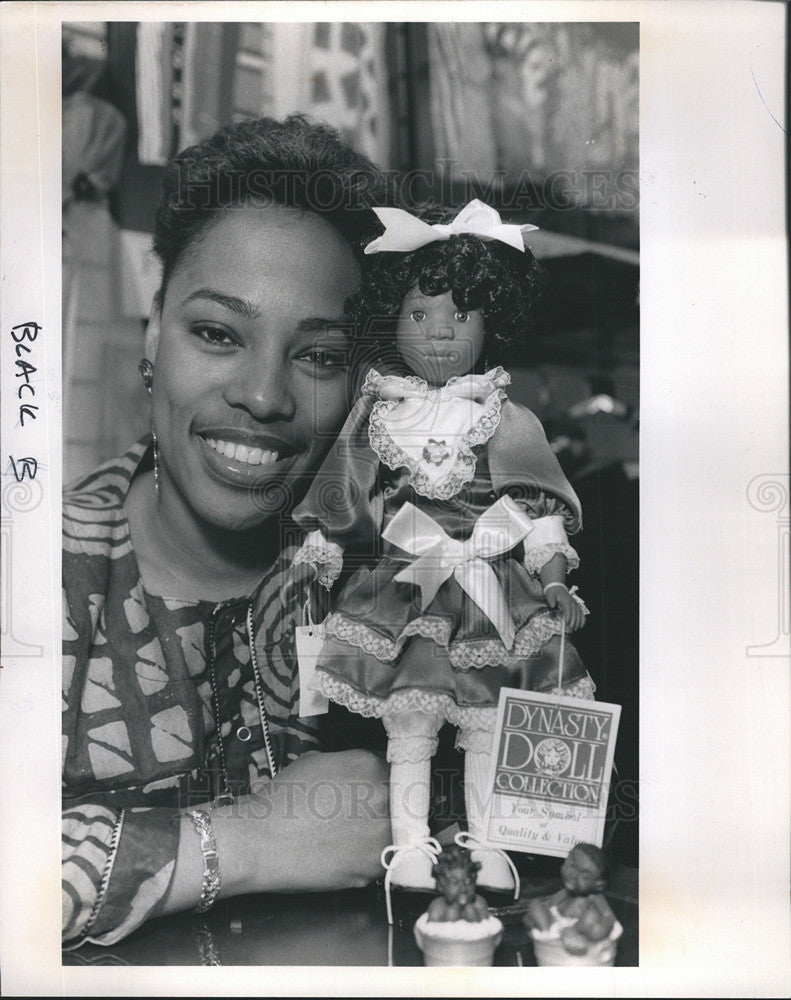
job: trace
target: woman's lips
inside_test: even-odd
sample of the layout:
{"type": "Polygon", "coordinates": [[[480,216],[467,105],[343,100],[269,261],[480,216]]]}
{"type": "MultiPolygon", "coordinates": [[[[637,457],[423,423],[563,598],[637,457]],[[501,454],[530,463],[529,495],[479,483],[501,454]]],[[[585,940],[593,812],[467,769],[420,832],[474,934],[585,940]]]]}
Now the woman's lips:
{"type": "Polygon", "coordinates": [[[268,466],[277,462],[279,457],[279,451],[260,448],[221,439],[217,440],[209,437],[203,438],[211,448],[226,457],[250,466],[268,466]]]}
{"type": "Polygon", "coordinates": [[[284,455],[272,448],[265,448],[250,445],[220,437],[210,437],[201,434],[197,435],[204,460],[211,474],[227,484],[248,488],[252,488],[270,478],[272,474],[283,473],[289,470],[297,453],[292,448],[284,455]]]}

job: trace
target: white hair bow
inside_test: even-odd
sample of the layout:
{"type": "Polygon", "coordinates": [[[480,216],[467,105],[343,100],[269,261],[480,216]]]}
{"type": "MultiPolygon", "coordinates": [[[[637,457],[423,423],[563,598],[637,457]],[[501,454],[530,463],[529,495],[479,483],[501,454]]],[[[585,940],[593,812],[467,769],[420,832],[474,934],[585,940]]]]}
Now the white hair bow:
{"type": "Polygon", "coordinates": [[[474,199],[466,205],[450,223],[429,225],[403,209],[384,207],[372,209],[385,226],[385,232],[367,245],[364,252],[368,254],[386,251],[397,252],[408,252],[437,241],[447,240],[453,235],[470,234],[503,242],[522,252],[525,248],[523,234],[539,229],[534,225],[504,224],[498,212],[478,199],[474,199]]]}

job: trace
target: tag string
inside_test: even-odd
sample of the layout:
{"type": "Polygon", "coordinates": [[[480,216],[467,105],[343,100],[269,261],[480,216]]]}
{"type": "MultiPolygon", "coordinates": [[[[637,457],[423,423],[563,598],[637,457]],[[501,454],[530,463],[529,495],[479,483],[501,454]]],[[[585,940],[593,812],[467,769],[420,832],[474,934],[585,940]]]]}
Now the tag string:
{"type": "Polygon", "coordinates": [[[563,621],[560,636],[559,664],[558,669],[558,693],[560,694],[562,691],[563,665],[565,652],[565,640],[566,630],[565,621],[563,621]]]}

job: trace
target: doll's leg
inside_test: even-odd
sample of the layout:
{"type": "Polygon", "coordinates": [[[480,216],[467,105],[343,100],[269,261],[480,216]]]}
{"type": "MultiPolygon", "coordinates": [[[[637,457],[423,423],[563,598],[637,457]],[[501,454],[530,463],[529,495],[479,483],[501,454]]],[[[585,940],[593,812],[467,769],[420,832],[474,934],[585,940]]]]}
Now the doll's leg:
{"type": "MultiPolygon", "coordinates": [[[[491,719],[481,720],[484,725],[491,721],[491,728],[461,728],[457,735],[456,747],[465,752],[465,765],[464,782],[465,804],[469,834],[482,844],[486,844],[486,833],[484,823],[485,812],[488,805],[488,790],[496,709],[491,709],[491,719]]],[[[479,886],[504,891],[513,891],[515,882],[507,861],[501,852],[490,850],[473,851],[473,859],[481,864],[477,879],[479,886]]],[[[483,710],[488,715],[490,710],[483,710]]]]}
{"type": "MultiPolygon", "coordinates": [[[[388,734],[387,758],[391,765],[390,784],[390,806],[393,841],[394,845],[402,848],[425,842],[430,834],[428,823],[431,760],[437,748],[437,734],[443,720],[438,716],[416,711],[405,714],[386,716],[382,719],[388,734]]],[[[402,851],[393,869],[392,882],[403,887],[432,890],[435,885],[431,874],[432,860],[420,851],[402,851]]]]}

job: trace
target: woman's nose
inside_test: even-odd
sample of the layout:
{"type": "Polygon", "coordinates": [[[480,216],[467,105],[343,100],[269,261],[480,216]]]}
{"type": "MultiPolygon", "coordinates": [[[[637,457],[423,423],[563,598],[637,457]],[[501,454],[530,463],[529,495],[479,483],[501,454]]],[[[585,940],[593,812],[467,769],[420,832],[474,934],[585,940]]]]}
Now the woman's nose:
{"type": "Polygon", "coordinates": [[[225,399],[232,407],[246,409],[257,421],[268,422],[291,419],[295,413],[295,401],[291,393],[287,367],[282,360],[269,356],[255,360],[249,359],[240,365],[235,377],[225,390],[225,399]]]}
{"type": "Polygon", "coordinates": [[[455,336],[455,332],[453,326],[447,325],[431,325],[427,328],[426,337],[430,340],[453,340],[455,336]]]}

